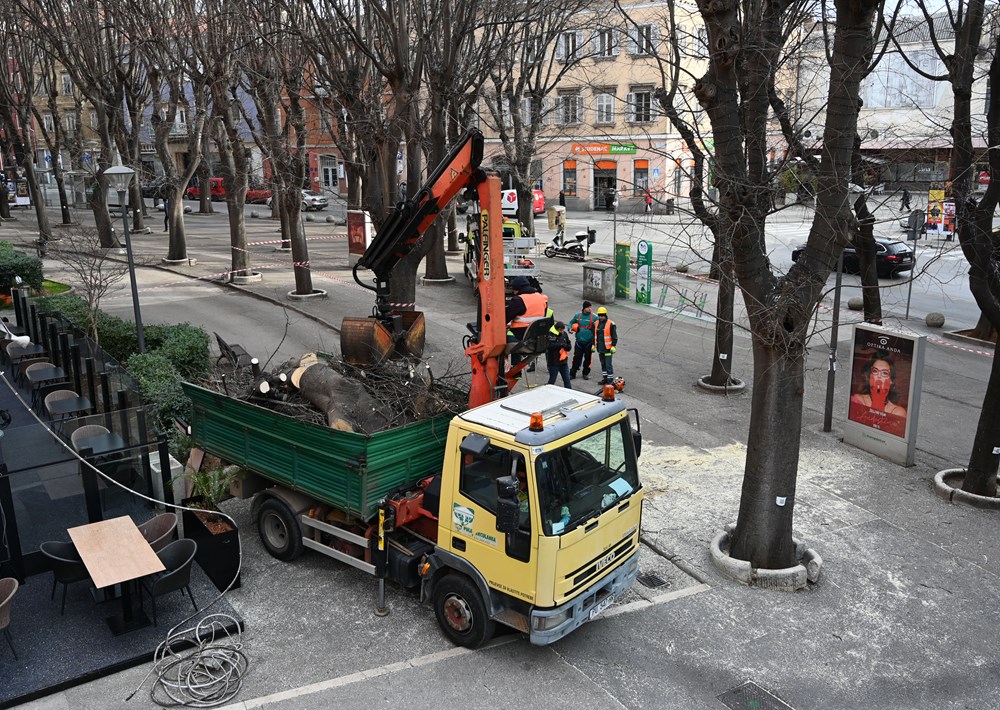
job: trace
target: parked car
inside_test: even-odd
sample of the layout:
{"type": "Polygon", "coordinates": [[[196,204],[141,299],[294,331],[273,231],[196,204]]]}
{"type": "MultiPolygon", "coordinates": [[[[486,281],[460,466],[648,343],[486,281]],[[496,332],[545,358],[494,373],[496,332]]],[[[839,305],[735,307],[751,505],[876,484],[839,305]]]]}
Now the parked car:
{"type": "MultiPolygon", "coordinates": [[[[301,207],[302,211],[308,211],[313,210],[320,211],[324,209],[328,206],[328,198],[320,193],[306,190],[302,190],[302,200],[301,207]]],[[[271,195],[266,200],[265,205],[271,207],[271,195]]]]}
{"type": "MultiPolygon", "coordinates": [[[[210,199],[213,201],[221,201],[225,199],[225,190],[223,184],[223,178],[219,177],[212,177],[210,180],[210,199]]],[[[188,199],[195,200],[200,199],[200,185],[194,185],[187,188],[185,195],[188,199]]]]}
{"type": "Polygon", "coordinates": [[[303,198],[302,207],[303,211],[315,210],[320,211],[324,209],[328,206],[328,198],[324,195],[318,192],[309,191],[303,190],[303,198]]]}
{"type": "Polygon", "coordinates": [[[167,182],[167,178],[164,176],[158,176],[147,180],[143,181],[141,185],[141,190],[143,198],[157,198],[161,197],[161,190],[167,182]]]}
{"type": "MultiPolygon", "coordinates": [[[[502,205],[502,214],[506,215],[515,216],[518,214],[518,199],[516,190],[511,189],[502,191],[501,199],[502,205]]],[[[545,209],[545,197],[543,191],[537,189],[533,191],[532,216],[544,215],[545,209]]]]}
{"type": "Polygon", "coordinates": [[[251,187],[247,189],[245,201],[252,204],[268,204],[272,194],[272,190],[270,188],[258,187],[251,187]]]}
{"type": "MultiPolygon", "coordinates": [[[[904,271],[911,271],[915,262],[912,248],[902,241],[884,238],[876,238],[876,270],[879,278],[891,278],[904,271]]],[[[844,273],[860,274],[860,266],[856,250],[851,244],[843,249],[844,265],[844,273]]],[[[792,261],[796,263],[806,247],[802,245],[795,248],[791,255],[792,261]]]]}

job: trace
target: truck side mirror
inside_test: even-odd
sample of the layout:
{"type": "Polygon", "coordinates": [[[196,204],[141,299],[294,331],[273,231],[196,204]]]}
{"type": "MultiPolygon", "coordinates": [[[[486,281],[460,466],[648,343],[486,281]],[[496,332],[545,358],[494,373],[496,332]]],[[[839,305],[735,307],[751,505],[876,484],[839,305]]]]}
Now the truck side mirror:
{"type": "Polygon", "coordinates": [[[465,454],[469,454],[475,457],[481,457],[485,455],[490,445],[490,439],[477,433],[471,433],[463,439],[460,445],[460,451],[465,454]]]}
{"type": "Polygon", "coordinates": [[[632,429],[632,435],[636,457],[637,459],[641,453],[642,440],[642,436],[640,431],[636,429],[632,429]]]}
{"type": "Polygon", "coordinates": [[[520,513],[520,507],[518,499],[518,481],[516,476],[504,476],[496,479],[497,495],[496,529],[500,532],[505,534],[517,532],[520,513]]]}

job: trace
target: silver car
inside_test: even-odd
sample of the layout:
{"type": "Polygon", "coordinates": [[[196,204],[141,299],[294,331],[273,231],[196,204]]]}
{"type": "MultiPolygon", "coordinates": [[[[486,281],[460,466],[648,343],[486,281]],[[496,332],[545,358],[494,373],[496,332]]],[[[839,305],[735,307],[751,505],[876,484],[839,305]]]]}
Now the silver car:
{"type": "Polygon", "coordinates": [[[321,193],[303,190],[303,194],[302,207],[303,211],[308,211],[313,210],[320,211],[324,209],[328,206],[328,198],[321,193]]]}

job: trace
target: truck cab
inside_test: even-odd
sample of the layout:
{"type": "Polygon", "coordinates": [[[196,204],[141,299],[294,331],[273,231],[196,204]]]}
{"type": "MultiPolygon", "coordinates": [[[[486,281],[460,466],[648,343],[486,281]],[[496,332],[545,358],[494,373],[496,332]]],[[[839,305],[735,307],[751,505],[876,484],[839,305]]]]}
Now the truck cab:
{"type": "Polygon", "coordinates": [[[443,630],[455,643],[475,647],[489,639],[495,620],[525,632],[534,645],[553,643],[603,611],[632,584],[638,573],[639,537],[642,498],[633,433],[623,402],[547,385],[459,414],[451,423],[439,500],[437,547],[424,578],[424,597],[431,597],[443,630]],[[504,526],[505,486],[513,494],[516,522],[504,526]]]}

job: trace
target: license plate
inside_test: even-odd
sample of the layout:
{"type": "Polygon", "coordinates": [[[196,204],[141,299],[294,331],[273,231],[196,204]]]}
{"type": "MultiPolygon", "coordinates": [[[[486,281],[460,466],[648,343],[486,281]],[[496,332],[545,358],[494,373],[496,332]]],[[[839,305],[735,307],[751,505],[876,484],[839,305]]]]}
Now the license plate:
{"type": "Polygon", "coordinates": [[[615,599],[614,595],[612,593],[595,605],[590,611],[589,616],[589,620],[593,620],[595,618],[608,608],[614,603],[615,599]]]}

